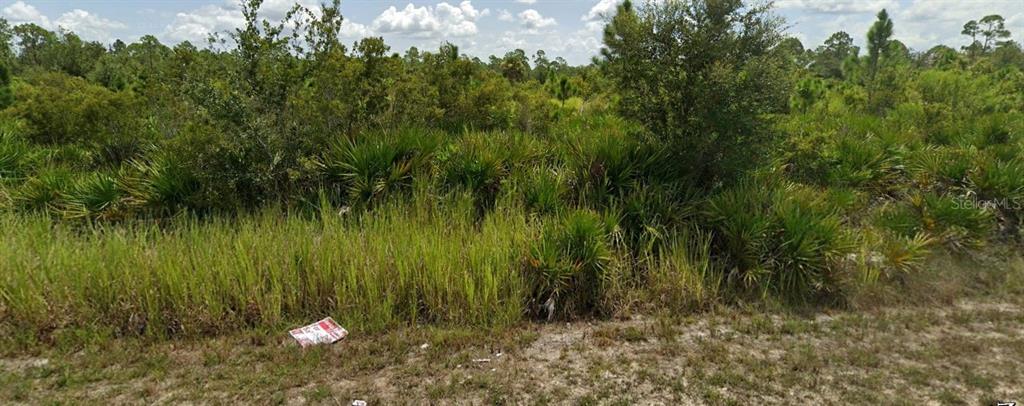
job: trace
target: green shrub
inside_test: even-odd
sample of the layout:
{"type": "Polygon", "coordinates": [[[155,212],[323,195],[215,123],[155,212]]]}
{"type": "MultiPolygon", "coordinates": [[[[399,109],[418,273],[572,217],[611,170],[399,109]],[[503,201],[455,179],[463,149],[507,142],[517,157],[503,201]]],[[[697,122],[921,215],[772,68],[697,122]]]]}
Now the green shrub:
{"type": "Polygon", "coordinates": [[[26,136],[34,142],[54,144],[87,143],[102,146],[109,140],[125,140],[129,136],[137,142],[143,142],[143,124],[138,110],[141,105],[132,92],[113,92],[101,86],[94,85],[81,78],[69,76],[61,73],[40,73],[17,90],[18,102],[10,108],[9,113],[26,121],[28,130],[26,136]]]}
{"type": "Polygon", "coordinates": [[[607,210],[618,218],[618,223],[626,243],[638,255],[653,251],[666,242],[673,229],[694,214],[692,201],[697,199],[691,193],[674,184],[644,184],[639,181],[629,187],[630,192],[611,201],[607,210]]]}
{"type": "Polygon", "coordinates": [[[885,149],[875,137],[864,137],[842,136],[822,155],[828,169],[828,185],[862,188],[872,188],[876,190],[883,190],[893,181],[896,158],[885,149]]]}
{"type": "Polygon", "coordinates": [[[92,173],[74,181],[70,189],[64,196],[64,203],[61,212],[66,218],[77,219],[83,218],[94,219],[111,219],[120,214],[120,205],[123,192],[117,181],[111,176],[101,173],[92,173]]]}
{"type": "Polygon", "coordinates": [[[934,186],[944,190],[949,188],[965,186],[968,176],[975,167],[978,154],[974,148],[962,148],[943,146],[922,149],[914,152],[909,159],[908,166],[910,171],[914,173],[916,180],[923,186],[927,188],[934,186]]]}
{"type": "Polygon", "coordinates": [[[321,160],[328,181],[341,186],[352,203],[363,205],[369,205],[389,195],[402,190],[408,190],[412,183],[415,174],[424,170],[437,145],[437,138],[433,133],[406,130],[369,135],[357,140],[343,140],[332,145],[321,160]]]}
{"type": "Polygon", "coordinates": [[[517,182],[522,191],[522,196],[525,207],[530,210],[543,214],[555,213],[563,207],[566,194],[566,189],[562,173],[559,169],[537,166],[520,175],[521,180],[517,182]]]}
{"type": "Polygon", "coordinates": [[[785,109],[790,84],[784,68],[787,64],[788,52],[777,46],[783,38],[780,20],[770,17],[770,6],[763,4],[746,5],[738,1],[718,3],[698,1],[674,2],[621,3],[606,27],[601,67],[612,81],[621,98],[617,106],[625,117],[638,121],[668,146],[676,162],[696,185],[708,188],[720,183],[730,183],[763,158],[758,152],[772,138],[764,119],[768,114],[785,109]]]}
{"type": "Polygon", "coordinates": [[[716,249],[727,268],[727,278],[749,288],[759,289],[764,293],[772,293],[791,300],[801,300],[837,292],[836,265],[840,258],[852,249],[840,218],[835,209],[820,192],[789,184],[780,185],[759,181],[746,182],[712,196],[707,203],[707,217],[715,236],[716,249]]]}
{"type": "Polygon", "coordinates": [[[911,237],[903,236],[896,236],[893,238],[887,238],[881,249],[881,253],[885,259],[885,264],[887,272],[885,276],[891,279],[923,270],[925,261],[930,253],[930,247],[935,241],[925,233],[918,233],[911,237]]]}
{"type": "Polygon", "coordinates": [[[0,181],[11,178],[17,178],[25,175],[24,171],[25,161],[29,152],[29,147],[27,143],[19,138],[15,132],[8,126],[2,126],[0,129],[0,181]]]}
{"type": "Polygon", "coordinates": [[[30,178],[13,192],[13,199],[15,207],[30,211],[53,211],[63,200],[64,193],[70,190],[72,184],[70,174],[63,170],[46,170],[35,176],[30,178]]]}
{"type": "Polygon", "coordinates": [[[636,187],[644,184],[661,180],[673,168],[668,162],[664,150],[652,145],[639,142],[634,136],[620,132],[599,130],[588,134],[582,133],[567,141],[567,159],[571,174],[570,183],[579,201],[598,208],[607,205],[614,199],[623,197],[636,187]]]}
{"type": "Polygon", "coordinates": [[[531,288],[530,305],[537,313],[546,315],[549,320],[557,315],[563,316],[589,314],[598,311],[607,272],[612,260],[613,251],[610,241],[613,227],[606,219],[591,211],[577,210],[566,214],[545,225],[542,237],[532,247],[527,262],[527,281],[531,288]]]}
{"type": "Polygon", "coordinates": [[[978,169],[970,174],[969,179],[972,188],[977,194],[979,198],[997,203],[1002,206],[1009,206],[1012,201],[1020,202],[1024,197],[1024,159],[1015,159],[1011,161],[1004,161],[992,158],[981,159],[978,169]]]}
{"type": "Polygon", "coordinates": [[[766,289],[771,289],[785,297],[793,299],[803,299],[819,293],[837,293],[836,262],[851,249],[840,217],[826,206],[820,196],[813,192],[797,190],[786,190],[787,196],[777,195],[772,211],[778,227],[770,243],[771,247],[769,263],[772,271],[764,283],[766,289]]]}
{"type": "Polygon", "coordinates": [[[932,193],[925,193],[918,195],[913,195],[906,201],[883,207],[879,213],[876,224],[892,231],[905,238],[913,238],[923,232],[954,249],[961,249],[975,246],[987,239],[993,228],[993,218],[991,210],[978,202],[969,199],[932,193]]]}
{"type": "Polygon", "coordinates": [[[729,277],[751,277],[762,271],[764,260],[763,256],[767,251],[769,235],[773,226],[773,221],[767,213],[775,194],[773,187],[764,187],[749,182],[723,191],[711,197],[707,203],[707,217],[713,228],[716,242],[716,251],[721,261],[729,267],[729,277]]]}
{"type": "Polygon", "coordinates": [[[134,160],[129,163],[129,175],[120,182],[120,186],[124,191],[129,205],[159,216],[173,214],[183,209],[197,206],[194,198],[200,186],[197,179],[193,173],[181,163],[177,157],[166,154],[159,154],[148,160],[134,160]]]}
{"type": "Polygon", "coordinates": [[[439,152],[440,181],[446,188],[461,188],[470,192],[474,197],[477,207],[480,212],[493,206],[501,190],[502,184],[511,170],[510,154],[516,153],[506,148],[502,143],[490,142],[480,134],[466,134],[458,143],[450,145],[448,149],[439,152]]]}
{"type": "Polygon", "coordinates": [[[997,113],[983,116],[974,122],[974,129],[979,147],[995,146],[1008,144],[1014,141],[1017,137],[1013,132],[1010,125],[1007,121],[1024,119],[1019,116],[1012,116],[997,113]]]}
{"type": "Polygon", "coordinates": [[[94,162],[94,153],[90,147],[74,144],[69,145],[65,145],[43,146],[35,145],[27,159],[34,165],[40,167],[59,167],[74,171],[88,171],[93,169],[97,166],[94,162]]]}

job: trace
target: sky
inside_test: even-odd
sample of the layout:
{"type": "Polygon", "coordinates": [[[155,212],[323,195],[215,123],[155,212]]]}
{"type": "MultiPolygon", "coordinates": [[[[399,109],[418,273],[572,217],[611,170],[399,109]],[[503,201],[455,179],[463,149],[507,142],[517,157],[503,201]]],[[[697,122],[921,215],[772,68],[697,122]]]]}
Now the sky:
{"type": "MultiPolygon", "coordinates": [[[[461,52],[484,58],[521,47],[531,55],[541,48],[551,57],[560,56],[572,64],[585,64],[600,50],[603,21],[621,0],[342,0],[342,12],[345,18],[341,35],[347,44],[367,36],[382,36],[393,51],[403,52],[412,45],[422,49],[436,49],[444,40],[458,45],[461,52]]],[[[960,33],[964,23],[991,14],[1001,14],[1015,41],[1024,42],[1024,0],[776,0],[774,12],[785,19],[788,34],[799,39],[808,48],[818,47],[832,32],[847,31],[861,46],[877,11],[886,7],[895,24],[894,37],[915,50],[926,50],[934,45],[943,44],[958,48],[968,42],[960,33]]],[[[243,20],[235,0],[0,0],[0,16],[13,24],[33,22],[51,30],[62,28],[73,31],[86,39],[110,43],[116,39],[131,42],[146,34],[153,34],[168,45],[187,40],[200,47],[210,32],[226,32],[240,25],[243,20]]],[[[295,1],[307,6],[317,6],[321,0],[265,0],[260,13],[269,19],[280,19],[295,1]]]]}

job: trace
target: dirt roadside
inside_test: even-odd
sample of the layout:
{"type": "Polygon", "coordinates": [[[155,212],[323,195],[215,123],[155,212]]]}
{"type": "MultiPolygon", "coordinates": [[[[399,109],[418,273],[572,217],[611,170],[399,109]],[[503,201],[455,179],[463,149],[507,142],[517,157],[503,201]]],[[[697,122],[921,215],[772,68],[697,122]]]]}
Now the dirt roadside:
{"type": "Polygon", "coordinates": [[[343,343],[312,350],[299,350],[283,337],[246,336],[152,345],[125,342],[99,348],[82,349],[66,356],[55,352],[0,360],[0,403],[221,403],[348,404],[359,398],[372,404],[421,403],[493,404],[708,404],[841,402],[859,404],[986,404],[1001,400],[1024,401],[1024,307],[1014,301],[969,301],[943,307],[911,307],[879,311],[804,315],[722,311],[683,318],[669,316],[570,324],[528,325],[514,329],[480,331],[419,328],[370,337],[353,336],[343,343]]]}

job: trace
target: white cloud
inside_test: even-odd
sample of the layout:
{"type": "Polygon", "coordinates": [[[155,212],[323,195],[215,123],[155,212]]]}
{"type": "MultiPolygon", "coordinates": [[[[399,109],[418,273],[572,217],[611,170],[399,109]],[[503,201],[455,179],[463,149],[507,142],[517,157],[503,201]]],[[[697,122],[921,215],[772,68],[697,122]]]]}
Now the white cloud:
{"type": "Polygon", "coordinates": [[[584,21],[593,21],[600,20],[614,13],[618,5],[623,0],[601,0],[591,8],[588,13],[581,18],[584,21]]]}
{"type": "MultiPolygon", "coordinates": [[[[272,21],[279,21],[285,17],[297,4],[310,10],[319,11],[321,1],[315,0],[265,0],[261,5],[259,12],[262,17],[272,21]]],[[[237,1],[230,0],[226,3],[236,7],[237,1]]]]}
{"type": "Polygon", "coordinates": [[[50,30],[62,29],[73,32],[84,39],[105,42],[110,42],[114,39],[112,31],[128,28],[124,23],[103,18],[84,10],[76,9],[63,13],[57,19],[52,20],[31,5],[20,0],[2,9],[3,16],[13,24],[33,23],[50,30]]]}
{"type": "Polygon", "coordinates": [[[780,0],[775,3],[775,6],[781,9],[794,9],[806,12],[817,13],[833,13],[838,14],[861,13],[876,13],[882,9],[891,9],[899,6],[895,0],[780,0]]]}
{"type": "Polygon", "coordinates": [[[819,45],[832,33],[841,30],[851,35],[857,44],[863,47],[867,31],[875,20],[875,13],[885,6],[895,25],[893,38],[918,51],[924,51],[939,43],[956,48],[967,44],[968,39],[960,34],[963,24],[990,14],[1000,14],[1006,18],[1008,27],[1019,42],[1024,32],[1024,25],[1013,26],[1014,21],[1024,21],[1024,10],[1020,6],[1020,0],[965,1],[961,0],[908,0],[897,3],[878,0],[867,0],[861,3],[811,0],[783,0],[775,4],[788,7],[806,6],[811,8],[787,8],[780,11],[796,14],[789,35],[799,35],[806,48],[813,48],[819,45]]]}
{"type": "Polygon", "coordinates": [[[410,3],[403,10],[399,10],[393,6],[390,7],[374,20],[373,25],[374,29],[386,33],[398,32],[413,33],[427,33],[431,34],[440,29],[440,23],[436,18],[431,10],[426,7],[416,7],[410,3]]]}
{"type": "Polygon", "coordinates": [[[494,49],[490,51],[495,54],[500,55],[512,49],[523,49],[529,55],[533,55],[538,50],[544,50],[550,58],[561,57],[574,63],[586,63],[592,56],[597,54],[602,45],[602,41],[591,32],[581,29],[565,35],[537,35],[538,33],[527,30],[505,31],[494,44],[494,49]]]}
{"type": "Polygon", "coordinates": [[[172,23],[168,25],[163,36],[173,42],[187,41],[202,42],[211,33],[233,30],[244,25],[244,19],[238,8],[230,8],[214,5],[207,5],[191,11],[178,13],[172,23]]]}
{"type": "Polygon", "coordinates": [[[528,9],[518,14],[521,24],[528,29],[535,29],[548,27],[556,25],[558,24],[554,18],[546,18],[537,11],[533,9],[528,9]]]}
{"type": "Polygon", "coordinates": [[[387,9],[374,20],[372,26],[374,31],[385,33],[392,33],[420,37],[449,36],[467,36],[477,34],[476,20],[491,13],[489,9],[478,10],[468,0],[461,2],[457,7],[446,2],[442,2],[433,7],[424,6],[417,7],[411,3],[407,4],[405,8],[400,10],[393,6],[387,9]]]}
{"type": "Polygon", "coordinates": [[[590,21],[585,23],[584,29],[592,33],[602,33],[605,27],[605,21],[590,21]]]}
{"type": "Polygon", "coordinates": [[[507,22],[511,22],[515,20],[514,16],[507,10],[503,9],[498,12],[498,20],[507,22]]]}
{"type": "Polygon", "coordinates": [[[374,35],[373,31],[365,25],[357,23],[347,20],[343,20],[340,31],[339,36],[345,38],[351,38],[360,39],[372,36],[374,35]]]}
{"type": "Polygon", "coordinates": [[[517,4],[518,3],[530,5],[534,4],[538,1],[536,0],[515,0],[517,4]]]}
{"type": "Polygon", "coordinates": [[[100,17],[96,15],[80,9],[75,9],[63,14],[55,20],[55,26],[74,32],[83,38],[98,40],[104,42],[109,42],[113,41],[112,30],[118,30],[128,28],[125,24],[100,17]]]}
{"type": "Polygon", "coordinates": [[[37,9],[33,6],[25,3],[20,0],[2,9],[2,11],[5,18],[13,25],[25,23],[34,23],[48,29],[52,27],[50,20],[37,9]]]}
{"type": "MultiPolygon", "coordinates": [[[[230,0],[225,0],[222,5],[213,4],[207,5],[185,12],[177,13],[171,23],[166,27],[162,37],[171,42],[189,41],[201,43],[212,33],[228,32],[243,26],[245,22],[238,2],[230,0]]],[[[294,9],[296,3],[309,10],[315,15],[319,15],[321,0],[265,0],[259,10],[260,17],[271,22],[278,22],[284,19],[290,11],[294,9]]],[[[345,38],[361,38],[373,35],[373,31],[365,25],[346,19],[342,23],[339,35],[345,38]]],[[[305,16],[300,14],[295,17],[304,20],[305,16]]]]}
{"type": "Polygon", "coordinates": [[[970,20],[977,20],[987,15],[994,14],[1002,15],[1006,19],[1007,27],[1019,41],[1024,31],[1024,8],[1018,0],[966,1],[940,0],[913,0],[905,7],[891,14],[894,21],[895,31],[894,37],[906,43],[909,47],[919,50],[924,50],[939,43],[955,46],[966,45],[969,40],[960,34],[963,24],[970,20]]]}
{"type": "MultiPolygon", "coordinates": [[[[612,16],[616,13],[618,5],[624,1],[622,0],[600,0],[585,14],[581,18],[582,21],[599,21],[612,16]]],[[[634,7],[644,7],[651,4],[660,4],[667,0],[638,0],[633,3],[634,7]]]]}

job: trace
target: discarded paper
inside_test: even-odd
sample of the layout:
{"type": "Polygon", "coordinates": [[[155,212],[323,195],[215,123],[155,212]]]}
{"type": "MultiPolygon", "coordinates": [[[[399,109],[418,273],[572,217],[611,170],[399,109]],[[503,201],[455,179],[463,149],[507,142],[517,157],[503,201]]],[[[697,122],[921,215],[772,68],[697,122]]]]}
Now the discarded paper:
{"type": "Polygon", "coordinates": [[[328,317],[314,324],[291,330],[290,335],[303,347],[320,344],[330,344],[345,338],[348,334],[348,331],[341,327],[332,318],[328,317]]]}

